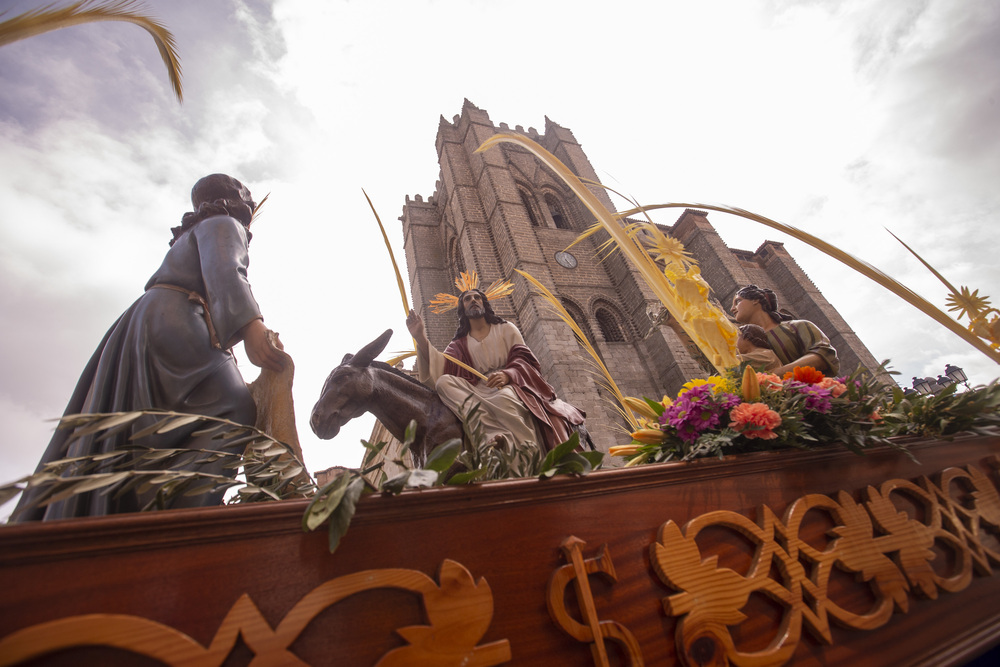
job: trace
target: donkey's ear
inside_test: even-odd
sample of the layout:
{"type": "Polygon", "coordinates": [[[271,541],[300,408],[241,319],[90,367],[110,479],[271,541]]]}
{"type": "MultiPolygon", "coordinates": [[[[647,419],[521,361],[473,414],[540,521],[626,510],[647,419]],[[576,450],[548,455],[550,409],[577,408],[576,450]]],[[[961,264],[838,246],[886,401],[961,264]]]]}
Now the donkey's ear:
{"type": "Polygon", "coordinates": [[[355,355],[351,353],[347,353],[343,358],[340,365],[344,365],[349,363],[354,356],[355,355]]]}
{"type": "Polygon", "coordinates": [[[387,329],[384,333],[361,349],[348,363],[353,366],[368,366],[375,357],[383,351],[393,333],[393,329],[387,329]]]}

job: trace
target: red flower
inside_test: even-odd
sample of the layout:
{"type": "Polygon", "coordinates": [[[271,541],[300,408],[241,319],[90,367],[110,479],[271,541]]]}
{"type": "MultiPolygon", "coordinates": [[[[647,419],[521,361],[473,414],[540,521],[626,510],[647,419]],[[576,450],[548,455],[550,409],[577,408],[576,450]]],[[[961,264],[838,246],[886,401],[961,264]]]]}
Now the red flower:
{"type": "Polygon", "coordinates": [[[785,374],[783,379],[787,380],[792,379],[807,384],[819,384],[825,377],[823,373],[810,366],[796,366],[793,371],[785,374]]]}
{"type": "Polygon", "coordinates": [[[763,403],[741,403],[731,410],[730,417],[733,421],[728,426],[738,431],[747,438],[773,439],[778,436],[772,431],[781,424],[781,416],[763,403]]]}

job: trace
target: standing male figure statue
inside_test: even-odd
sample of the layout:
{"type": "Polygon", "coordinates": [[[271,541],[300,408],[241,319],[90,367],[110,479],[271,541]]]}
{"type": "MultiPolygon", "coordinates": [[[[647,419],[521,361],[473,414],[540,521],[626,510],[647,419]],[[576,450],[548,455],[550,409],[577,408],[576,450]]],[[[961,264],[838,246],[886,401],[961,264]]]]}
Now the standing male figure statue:
{"type": "MultiPolygon", "coordinates": [[[[256,415],[255,404],[229,348],[242,341],[249,360],[257,366],[280,372],[284,363],[281,353],[273,346],[248,280],[250,225],[257,205],[244,184],[226,174],[213,174],[200,179],[191,190],[192,211],[183,215],[180,226],[172,228],[173,238],[162,263],[146,284],[145,291],[114,323],[87,364],[64,414],[165,410],[217,417],[252,426],[256,415]]],[[[209,434],[194,435],[203,426],[194,423],[132,441],[132,437],[157,419],[147,416],[132,422],[128,429],[112,437],[84,436],[71,441],[71,430],[57,430],[37,467],[40,472],[46,463],[66,458],[102,455],[130,443],[160,449],[218,450],[220,443],[209,434]]],[[[29,487],[23,495],[14,519],[20,521],[44,520],[134,512],[147,503],[155,492],[111,494],[95,492],[78,494],[44,507],[33,506],[42,489],[29,487]]],[[[223,500],[224,488],[203,494],[177,497],[169,506],[173,508],[217,505],[223,500]]],[[[200,456],[183,468],[233,478],[236,471],[225,468],[226,460],[200,456]]]]}
{"type": "Polygon", "coordinates": [[[501,444],[505,440],[520,444],[531,442],[549,451],[568,439],[585,418],[585,413],[556,397],[554,389],[541,377],[539,361],[526,345],[517,327],[496,315],[485,292],[479,290],[477,277],[464,274],[456,283],[463,290],[457,300],[451,295],[438,295],[457,303],[460,323],[455,336],[443,354],[429,344],[422,318],[411,309],[407,321],[407,326],[416,343],[418,379],[429,386],[433,386],[446,406],[461,419],[467,417],[462,412],[477,402],[480,406],[481,422],[488,439],[501,444]],[[486,382],[444,356],[451,356],[486,376],[486,382]]]}

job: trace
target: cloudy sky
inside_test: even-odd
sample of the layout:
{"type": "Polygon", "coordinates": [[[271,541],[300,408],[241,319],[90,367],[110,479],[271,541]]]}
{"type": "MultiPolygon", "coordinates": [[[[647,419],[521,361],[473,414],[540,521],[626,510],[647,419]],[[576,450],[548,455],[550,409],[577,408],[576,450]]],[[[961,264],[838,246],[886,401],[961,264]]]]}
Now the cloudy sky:
{"type": "MultiPolygon", "coordinates": [[[[0,47],[0,425],[0,482],[32,471],[83,367],[106,330],[137,296],[167,249],[169,230],[187,209],[190,185],[207,172],[230,172],[270,200],[254,230],[250,278],[268,325],[278,331],[296,362],[296,397],[300,435],[310,469],[357,464],[372,418],[355,419],[333,442],[318,441],[307,426],[308,414],[331,367],[388,328],[396,329],[389,351],[410,346],[391,266],[361,188],[371,196],[403,261],[398,217],[406,195],[432,195],[438,172],[434,143],[439,118],[459,114],[465,97],[490,114],[492,121],[543,129],[545,116],[574,131],[603,181],[648,204],[682,201],[740,206],[811,232],[874,264],[943,308],[946,289],[883,229],[892,229],[956,285],[968,285],[1000,299],[1000,270],[996,261],[1000,184],[1000,3],[927,0],[771,0],[620,2],[385,0],[311,2],[307,0],[148,0],[144,6],[175,34],[184,72],[185,101],[176,102],[152,39],[130,23],[90,24],[0,47]]],[[[902,378],[940,374],[946,362],[964,367],[975,384],[1000,376],[997,365],[917,310],[817,251],[754,223],[713,213],[711,219],[731,247],[755,250],[764,239],[781,240],[879,360],[889,357],[902,378]]],[[[8,16],[49,3],[0,0],[8,16]]],[[[241,367],[249,380],[258,372],[240,352],[241,367]]],[[[672,225],[677,211],[654,218],[672,225]]]]}

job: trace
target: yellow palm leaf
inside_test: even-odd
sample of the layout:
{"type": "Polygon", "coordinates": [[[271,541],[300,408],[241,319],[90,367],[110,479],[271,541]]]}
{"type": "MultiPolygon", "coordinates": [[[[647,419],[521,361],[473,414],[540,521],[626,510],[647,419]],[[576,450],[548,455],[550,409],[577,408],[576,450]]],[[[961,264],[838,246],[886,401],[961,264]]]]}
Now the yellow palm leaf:
{"type": "Polygon", "coordinates": [[[533,154],[563,180],[598,220],[615,241],[620,251],[627,256],[650,288],[681,326],[698,345],[717,369],[722,372],[738,363],[735,349],[736,329],[722,311],[709,301],[697,304],[685,303],[678,298],[667,278],[641,244],[626,233],[620,221],[622,214],[612,214],[589,189],[561,162],[553,155],[535,142],[520,135],[509,133],[498,133],[485,141],[475,152],[482,152],[500,143],[512,143],[520,146],[533,154]]]}
{"type": "Polygon", "coordinates": [[[383,237],[395,274],[399,291],[404,308],[404,316],[409,316],[410,309],[406,295],[403,280],[390,243],[386,232],[378,214],[371,200],[363,189],[363,193],[374,215],[383,237]]]}
{"type": "Polygon", "coordinates": [[[666,208],[691,208],[704,209],[736,215],[759,223],[784,233],[811,246],[860,273],[895,294],[957,335],[994,361],[1000,364],[1000,352],[993,349],[984,341],[966,329],[958,322],[911,290],[872,265],[806,232],[794,227],[736,207],[695,203],[668,203],[664,204],[641,206],[626,213],[630,214],[666,208]]]}
{"type": "MultiPolygon", "coordinates": [[[[579,343],[589,354],[595,366],[599,368],[606,381],[606,385],[621,406],[626,406],[625,398],[603,362],[582,330],[572,317],[559,301],[543,284],[526,272],[516,269],[515,270],[535,286],[547,301],[549,305],[572,330],[579,343]]],[[[623,410],[622,414],[633,428],[637,428],[638,424],[629,410],[623,410]]]]}
{"type": "Polygon", "coordinates": [[[124,21],[137,25],[145,30],[152,36],[167,70],[174,91],[179,101],[183,99],[180,64],[173,35],[162,23],[135,10],[136,3],[132,0],[115,0],[100,2],[93,0],[83,0],[58,8],[47,6],[29,11],[0,23],[0,46],[58,29],[97,21],[124,21]]]}

